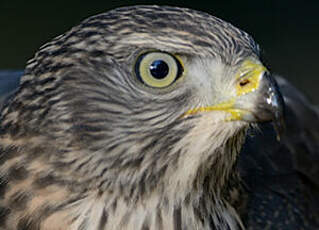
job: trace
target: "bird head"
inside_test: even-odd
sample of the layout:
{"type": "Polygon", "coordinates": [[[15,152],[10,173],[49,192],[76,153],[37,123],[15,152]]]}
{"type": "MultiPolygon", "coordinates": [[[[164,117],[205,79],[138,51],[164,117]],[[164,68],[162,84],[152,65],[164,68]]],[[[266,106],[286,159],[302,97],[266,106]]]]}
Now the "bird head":
{"type": "MultiPolygon", "coordinates": [[[[11,135],[18,137],[33,136],[46,140],[41,147],[50,149],[49,154],[37,157],[56,167],[55,175],[78,184],[103,190],[117,189],[128,196],[135,194],[151,193],[155,188],[159,191],[176,195],[184,194],[201,186],[208,175],[214,187],[225,184],[232,170],[249,125],[273,120],[280,124],[283,112],[282,98],[276,85],[269,72],[260,60],[258,46],[248,34],[219,19],[204,13],[182,8],[151,6],[140,6],[116,9],[110,12],[89,18],[63,35],[44,45],[28,64],[18,92],[8,108],[4,109],[3,125],[9,127],[11,135]]],[[[38,140],[35,144],[29,144],[30,150],[39,144],[38,140]]]]}

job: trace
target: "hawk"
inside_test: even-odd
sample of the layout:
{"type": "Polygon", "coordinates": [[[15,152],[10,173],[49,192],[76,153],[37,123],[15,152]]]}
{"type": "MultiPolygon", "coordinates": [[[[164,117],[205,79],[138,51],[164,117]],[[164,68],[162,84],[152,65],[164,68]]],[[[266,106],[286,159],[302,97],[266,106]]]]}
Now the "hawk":
{"type": "MultiPolygon", "coordinates": [[[[297,158],[299,153],[293,154],[298,141],[291,142],[288,134],[282,135],[284,114],[283,99],[276,82],[261,60],[259,47],[250,35],[222,20],[205,13],[189,9],[165,6],[133,6],[116,9],[90,18],[44,45],[28,63],[16,92],[5,100],[1,113],[0,138],[0,192],[0,229],[13,230],[50,230],[145,229],[258,229],[291,226],[310,227],[317,217],[315,212],[304,217],[298,212],[316,209],[314,192],[318,184],[316,167],[311,171],[307,171],[306,163],[297,158]],[[277,137],[282,138],[282,142],[275,141],[276,134],[271,133],[267,139],[259,134],[251,135],[258,123],[273,121],[277,137]],[[289,154],[283,154],[285,159],[299,165],[279,167],[282,160],[270,157],[287,146],[289,154]],[[286,185],[298,195],[285,194],[286,190],[280,182],[280,176],[291,171],[292,182],[286,185]],[[284,214],[273,212],[274,204],[283,209],[284,214]],[[259,137],[264,147],[255,148],[259,137]],[[301,222],[292,222],[298,217],[303,218],[301,222]],[[273,221],[278,215],[283,221],[273,221]]],[[[305,159],[311,161],[316,152],[318,132],[307,126],[304,131],[308,149],[304,149],[305,159]]],[[[318,119],[317,113],[300,94],[293,93],[301,109],[318,119]]],[[[295,111],[287,111],[296,116],[295,122],[303,121],[295,111]]],[[[283,86],[291,90],[290,84],[279,78],[283,86]]],[[[273,132],[266,124],[266,131],[273,132]]],[[[296,108],[288,103],[288,108],[296,108]]]]}

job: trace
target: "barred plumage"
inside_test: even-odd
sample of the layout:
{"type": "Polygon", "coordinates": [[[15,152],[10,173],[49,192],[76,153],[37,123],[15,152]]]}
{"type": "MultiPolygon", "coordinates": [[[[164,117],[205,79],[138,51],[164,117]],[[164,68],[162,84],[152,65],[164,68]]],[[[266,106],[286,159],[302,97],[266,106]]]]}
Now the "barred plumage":
{"type": "Polygon", "coordinates": [[[243,106],[254,114],[281,109],[265,103],[265,98],[269,98],[268,89],[274,87],[261,73],[259,87],[242,96],[239,90],[248,83],[236,87],[239,80],[235,77],[245,60],[252,60],[260,65],[258,46],[248,34],[219,19],[204,13],[184,8],[151,6],[137,6],[116,9],[107,13],[91,17],[69,31],[41,47],[33,59],[28,62],[19,89],[2,111],[0,145],[1,149],[0,228],[9,230],[20,229],[225,229],[239,229],[243,227],[238,213],[232,205],[234,200],[232,193],[240,193],[240,182],[235,164],[250,122],[265,121],[257,116],[229,121],[227,111],[214,111],[186,116],[187,112],[195,108],[207,107],[235,99],[239,106],[243,106]],[[155,50],[177,55],[184,62],[185,74],[175,84],[164,89],[157,89],[141,84],[133,73],[135,61],[139,54],[155,50]]]}

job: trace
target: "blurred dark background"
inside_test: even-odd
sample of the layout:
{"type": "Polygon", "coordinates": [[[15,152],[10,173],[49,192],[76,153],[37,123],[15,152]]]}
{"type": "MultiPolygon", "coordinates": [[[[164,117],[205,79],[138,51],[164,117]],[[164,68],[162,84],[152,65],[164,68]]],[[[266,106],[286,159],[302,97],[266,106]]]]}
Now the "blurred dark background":
{"type": "Polygon", "coordinates": [[[250,33],[261,46],[264,54],[264,59],[271,70],[286,77],[311,98],[314,103],[319,104],[319,76],[317,72],[319,65],[319,1],[270,0],[260,1],[253,0],[215,1],[176,1],[114,1],[106,0],[102,1],[58,0],[44,1],[0,0],[0,69],[23,69],[27,60],[31,58],[40,46],[54,37],[66,31],[86,18],[95,14],[104,12],[116,7],[129,5],[142,4],[174,5],[187,7],[205,11],[223,19],[250,33]]]}

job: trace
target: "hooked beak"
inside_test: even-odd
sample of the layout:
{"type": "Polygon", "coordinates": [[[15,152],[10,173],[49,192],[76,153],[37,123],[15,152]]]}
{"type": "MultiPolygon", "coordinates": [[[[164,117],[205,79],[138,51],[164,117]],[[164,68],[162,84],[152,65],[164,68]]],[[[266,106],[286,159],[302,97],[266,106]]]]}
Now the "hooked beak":
{"type": "Polygon", "coordinates": [[[236,89],[237,95],[234,97],[226,101],[213,106],[203,107],[190,110],[184,115],[188,115],[217,110],[226,112],[230,114],[226,121],[234,121],[239,120],[251,123],[266,122],[272,121],[277,135],[278,141],[284,130],[284,101],[277,84],[275,80],[261,63],[248,59],[242,63],[237,73],[236,78],[237,82],[236,89]]]}
{"type": "Polygon", "coordinates": [[[248,97],[252,100],[255,96],[255,102],[253,107],[248,107],[238,102],[241,100],[246,100],[243,98],[238,98],[237,105],[238,109],[242,109],[248,111],[242,115],[241,119],[248,122],[265,122],[272,121],[275,130],[277,134],[277,139],[279,140],[285,128],[284,117],[284,101],[279,89],[277,83],[273,77],[267,71],[262,74],[260,81],[260,84],[257,90],[251,95],[244,95],[241,97],[248,97]]]}

